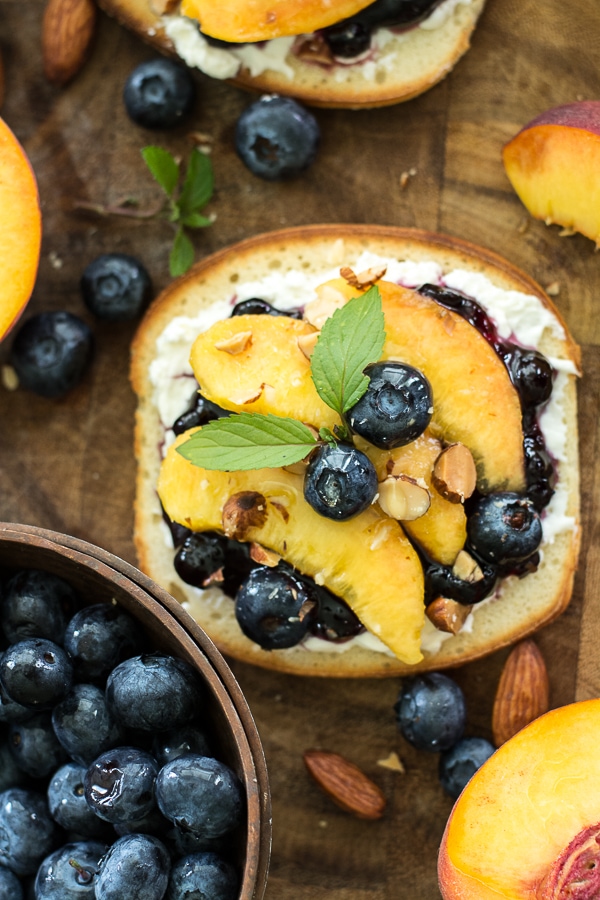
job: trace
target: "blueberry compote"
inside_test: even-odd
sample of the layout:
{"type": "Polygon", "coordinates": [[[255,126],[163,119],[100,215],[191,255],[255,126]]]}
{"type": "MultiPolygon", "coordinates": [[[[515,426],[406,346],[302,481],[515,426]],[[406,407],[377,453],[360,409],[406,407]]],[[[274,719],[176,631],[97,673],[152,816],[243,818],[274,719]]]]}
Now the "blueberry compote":
{"type": "Polygon", "coordinates": [[[368,6],[354,15],[322,30],[323,38],[334,56],[342,58],[353,58],[369,50],[373,31],[377,28],[385,27],[403,30],[414,27],[430,15],[443,0],[376,0],[368,6]]]}
{"type": "Polygon", "coordinates": [[[181,895],[181,872],[195,869],[199,852],[211,854],[198,878],[210,884],[220,872],[232,900],[239,892],[237,859],[243,842],[244,789],[233,771],[220,757],[225,751],[210,713],[210,698],[195,669],[185,661],[154,649],[138,620],[117,604],[95,603],[93,595],[81,598],[69,583],[42,570],[0,569],[0,627],[2,631],[0,745],[0,896],[17,900],[35,895],[38,900],[154,900],[181,895]],[[192,798],[193,781],[203,777],[203,820],[192,798]],[[51,598],[60,600],[50,619],[39,612],[51,598]],[[168,781],[169,796],[162,812],[158,787],[168,781]],[[185,819],[175,821],[181,797],[185,819]],[[41,662],[41,674],[32,673],[32,660],[41,662]],[[24,639],[18,629],[25,623],[28,637],[24,639]],[[195,820],[189,817],[185,802],[195,811],[195,820]],[[172,884],[171,869],[179,873],[172,884]],[[50,622],[52,642],[46,636],[50,622]],[[109,667],[99,664],[103,656],[109,667]]]}

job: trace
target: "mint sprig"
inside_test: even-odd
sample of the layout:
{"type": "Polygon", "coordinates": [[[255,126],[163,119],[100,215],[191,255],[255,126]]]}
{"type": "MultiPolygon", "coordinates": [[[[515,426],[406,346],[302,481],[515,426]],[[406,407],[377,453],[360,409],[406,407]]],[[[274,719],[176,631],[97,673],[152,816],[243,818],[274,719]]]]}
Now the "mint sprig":
{"type": "Polygon", "coordinates": [[[142,156],[154,178],[166,194],[169,205],[169,220],[176,225],[176,232],[169,259],[169,270],[172,277],[184,274],[194,262],[194,250],[192,242],[186,230],[206,227],[212,223],[212,219],[200,213],[213,195],[214,185],[213,167],[210,158],[196,148],[192,150],[181,189],[177,195],[176,190],[180,182],[181,174],[181,167],[172,154],[160,147],[151,145],[141,149],[142,156]]]}
{"type": "Polygon", "coordinates": [[[311,358],[311,373],[316,390],[323,401],[341,417],[343,425],[330,429],[322,427],[317,440],[308,427],[295,419],[247,412],[220,418],[205,425],[177,448],[178,452],[195,465],[210,470],[231,471],[284,466],[303,460],[317,445],[351,437],[343,416],[366,392],[370,380],[363,370],[381,357],[385,340],[384,318],[380,293],[376,285],[362,295],[351,299],[325,322],[311,358]]]}

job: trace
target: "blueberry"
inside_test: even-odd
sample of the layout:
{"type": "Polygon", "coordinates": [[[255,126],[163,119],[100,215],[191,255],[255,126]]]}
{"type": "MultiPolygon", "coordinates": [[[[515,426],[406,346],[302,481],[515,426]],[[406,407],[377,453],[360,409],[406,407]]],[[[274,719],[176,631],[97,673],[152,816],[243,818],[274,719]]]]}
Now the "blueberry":
{"type": "Polygon", "coordinates": [[[87,898],[95,900],[95,885],[101,859],[108,849],[107,845],[94,841],[82,841],[66,844],[45,858],[38,869],[35,882],[35,900],[83,900],[87,898]]]}
{"type": "Polygon", "coordinates": [[[371,30],[367,25],[359,21],[344,20],[323,30],[323,36],[326,43],[333,55],[342,58],[353,58],[369,50],[371,42],[371,30]]]}
{"type": "Polygon", "coordinates": [[[37,314],[24,322],[17,332],[10,353],[10,359],[22,386],[44,397],[53,398],[61,397],[74,388],[80,381],[91,359],[92,347],[92,332],[80,318],[66,311],[52,311],[37,314]]]}
{"type": "Polygon", "coordinates": [[[178,826],[208,838],[217,838],[231,831],[241,823],[243,812],[243,797],[241,785],[236,775],[229,767],[215,759],[194,754],[179,757],[162,767],[156,780],[156,797],[159,808],[165,817],[178,826]]]}
{"type": "Polygon", "coordinates": [[[523,560],[535,553],[542,539],[542,527],[540,517],[531,499],[525,495],[514,492],[496,492],[480,498],[469,515],[467,525],[468,541],[474,552],[484,560],[497,565],[523,560]]]}
{"type": "Polygon", "coordinates": [[[121,837],[114,843],[102,861],[95,888],[95,900],[162,900],[166,891],[169,877],[170,865],[169,854],[161,841],[154,837],[143,834],[132,834],[121,837]]]}
{"type": "Polygon", "coordinates": [[[138,317],[150,300],[152,289],[150,275],[140,261],[129,255],[118,253],[112,253],[99,256],[87,265],[81,277],[81,289],[85,306],[98,318],[111,322],[119,322],[132,320],[138,317]]]}
{"type": "Polygon", "coordinates": [[[201,684],[194,669],[185,661],[159,653],[149,653],[126,660],[113,670],[107,681],[106,694],[108,708],[119,722],[127,727],[147,731],[166,731],[186,724],[193,719],[202,706],[203,693],[201,684]]]}
{"type": "Polygon", "coordinates": [[[417,368],[398,362],[381,362],[367,366],[365,373],[370,379],[367,391],[347,413],[348,423],[351,429],[377,447],[383,449],[390,449],[406,445],[420,436],[429,424],[433,410],[433,399],[430,384],[424,375],[417,368]]]}
{"type": "Polygon", "coordinates": [[[62,645],[67,618],[71,615],[77,601],[77,594],[69,584],[57,575],[34,569],[20,571],[9,580],[2,595],[1,617],[3,630],[10,642],[15,642],[32,637],[44,637],[62,645]]]}
{"type": "Polygon", "coordinates": [[[197,587],[206,587],[208,579],[224,567],[227,542],[225,537],[215,532],[195,532],[186,537],[174,558],[174,568],[183,581],[197,587]]]}
{"type": "Polygon", "coordinates": [[[235,148],[242,161],[252,173],[268,180],[277,180],[297,175],[311,165],[316,156],[320,134],[319,127],[314,116],[296,101],[290,98],[267,94],[247,107],[237,121],[235,131],[235,148]]]}
{"type": "Polygon", "coordinates": [[[475,575],[465,579],[456,574],[453,568],[439,563],[433,563],[425,568],[425,595],[428,603],[439,597],[445,597],[467,605],[472,605],[480,602],[492,593],[496,584],[498,576],[498,569],[490,563],[483,562],[477,563],[473,560],[478,570],[475,575]]]}
{"type": "Polygon", "coordinates": [[[360,633],[364,631],[364,627],[357,616],[343,600],[332,593],[324,587],[314,584],[313,591],[317,605],[316,616],[311,620],[310,631],[314,634],[331,641],[343,640],[360,633]]]}
{"type": "Polygon", "coordinates": [[[114,832],[120,837],[129,834],[137,833],[150,834],[158,837],[162,840],[165,833],[171,825],[164,817],[156,806],[143,817],[113,824],[114,832]]]}
{"type": "Polygon", "coordinates": [[[280,649],[293,646],[299,643],[307,632],[315,611],[315,603],[302,581],[286,568],[261,566],[252,571],[238,592],[235,605],[235,615],[244,634],[266,650],[280,649]]]}
{"type": "Polygon", "coordinates": [[[206,424],[210,421],[223,417],[231,415],[231,412],[222,408],[203,397],[198,391],[197,391],[189,408],[179,416],[172,426],[173,433],[178,435],[192,428],[206,424]]]}
{"type": "Polygon", "coordinates": [[[31,875],[35,873],[41,861],[51,850],[57,834],[57,828],[48,811],[44,796],[38,792],[17,788],[12,788],[0,794],[0,866],[5,866],[19,876],[31,875]]]}
{"type": "Polygon", "coordinates": [[[494,746],[484,738],[476,737],[467,737],[462,739],[440,755],[439,766],[439,775],[442,786],[451,797],[456,799],[473,775],[495,751],[494,746]]]}
{"type": "Polygon", "coordinates": [[[103,683],[113,668],[128,657],[140,652],[143,643],[138,624],[134,618],[118,606],[107,603],[101,603],[85,607],[77,612],[68,623],[65,632],[64,643],[65,649],[71,656],[76,675],[81,680],[103,683]]]}
{"type": "Polygon", "coordinates": [[[26,722],[17,724],[13,722],[9,729],[9,748],[15,762],[22,771],[35,778],[41,778],[47,776],[67,760],[67,753],[57,739],[52,727],[51,714],[47,712],[41,712],[36,714],[26,722]]]}
{"type": "Polygon", "coordinates": [[[74,761],[86,766],[93,762],[102,752],[123,743],[124,732],[114,719],[107,708],[104,691],[95,685],[79,683],[74,685],[69,693],[52,711],[52,722],[54,731],[59,741],[74,761]]]}
{"type": "Polygon", "coordinates": [[[27,780],[26,774],[18,767],[11,753],[8,741],[3,739],[0,743],[0,793],[12,787],[16,787],[24,785],[27,780]]]}
{"type": "Polygon", "coordinates": [[[101,755],[87,768],[84,779],[85,800],[99,817],[113,824],[117,824],[141,818],[149,813],[155,806],[154,789],[158,766],[154,758],[144,751],[130,746],[110,749],[101,755]]]}
{"type": "Polygon", "coordinates": [[[299,310],[292,310],[284,311],[278,309],[265,300],[260,298],[251,298],[235,303],[230,316],[235,317],[241,315],[260,315],[283,316],[298,319],[302,319],[302,312],[299,310]]]}
{"type": "Polygon", "coordinates": [[[375,469],[366,455],[351,445],[343,444],[332,445],[326,444],[317,448],[311,456],[304,480],[304,497],[311,507],[320,515],[339,521],[344,521],[362,512],[370,506],[376,495],[378,484],[375,469]]]}
{"type": "MultiPolygon", "coordinates": [[[[0,722],[9,723],[13,723],[23,722],[30,718],[34,714],[34,710],[30,707],[25,706],[12,700],[9,696],[1,682],[0,683],[0,722]]],[[[1,665],[1,656],[0,658],[0,667],[1,665]]]]}
{"type": "Polygon", "coordinates": [[[163,818],[163,823],[167,822],[167,829],[163,828],[161,836],[169,850],[173,859],[177,859],[191,854],[208,852],[225,853],[230,849],[230,837],[226,835],[216,838],[208,838],[200,836],[163,818]]]}
{"type": "Polygon", "coordinates": [[[466,706],[463,692],[455,682],[443,674],[434,672],[409,678],[404,681],[395,707],[399,729],[406,740],[420,750],[435,751],[446,750],[462,737],[466,719],[466,706]]]}
{"type": "Polygon", "coordinates": [[[189,855],[177,861],[172,868],[165,900],[188,900],[195,896],[199,898],[205,897],[211,900],[236,900],[238,893],[238,877],[232,865],[217,854],[212,852],[203,852],[189,855]]]}
{"type": "Polygon", "coordinates": [[[72,666],[68,656],[62,648],[53,642],[42,638],[30,638],[11,645],[5,652],[0,662],[0,679],[10,698],[23,705],[40,709],[49,708],[64,698],[70,689],[73,677],[72,666]]]}
{"type": "Polygon", "coordinates": [[[99,818],[86,802],[84,790],[84,779],[86,768],[74,762],[68,762],[56,770],[50,780],[47,791],[48,807],[51,815],[55,822],[68,832],[75,833],[85,838],[106,838],[110,832],[110,827],[106,822],[99,818]]]}
{"type": "Polygon", "coordinates": [[[187,753],[191,753],[203,756],[210,756],[210,746],[205,731],[197,724],[193,723],[156,736],[153,745],[153,754],[160,767],[174,759],[187,753]]]}
{"type": "Polygon", "coordinates": [[[552,376],[552,367],[546,358],[538,351],[512,347],[509,356],[508,365],[509,373],[521,399],[522,405],[526,408],[540,405],[548,400],[551,396],[553,383],[552,376]]]}
{"type": "Polygon", "coordinates": [[[188,69],[179,63],[165,58],[158,58],[139,64],[126,80],[123,96],[126,111],[134,123],[149,129],[168,129],[177,126],[193,108],[195,96],[195,87],[193,79],[188,69]]]}
{"type": "Polygon", "coordinates": [[[0,868],[0,900],[23,900],[24,895],[22,886],[20,881],[15,874],[8,869],[4,868],[0,868]]]}

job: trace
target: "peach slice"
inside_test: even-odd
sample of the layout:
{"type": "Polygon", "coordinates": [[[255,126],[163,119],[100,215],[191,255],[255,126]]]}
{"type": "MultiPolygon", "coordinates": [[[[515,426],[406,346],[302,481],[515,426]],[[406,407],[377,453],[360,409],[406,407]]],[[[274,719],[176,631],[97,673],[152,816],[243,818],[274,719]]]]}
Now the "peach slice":
{"type": "Polygon", "coordinates": [[[439,853],[438,868],[440,887],[444,900],[567,900],[591,900],[600,896],[600,755],[597,738],[600,727],[600,699],[593,699],[553,710],[537,719],[500,747],[474,775],[455,804],[447,824],[439,853]]]}
{"type": "Polygon", "coordinates": [[[6,123],[0,119],[0,270],[2,274],[0,281],[0,340],[6,335],[21,313],[30,297],[35,282],[39,260],[41,240],[41,214],[36,179],[29,161],[22,147],[6,123]]]}
{"type": "Polygon", "coordinates": [[[550,109],[530,121],[503,149],[503,161],[508,178],[519,197],[532,216],[581,233],[600,244],[600,101],[580,101],[550,109]]]}
{"type": "Polygon", "coordinates": [[[241,42],[262,41],[278,37],[310,33],[333,24],[358,12],[370,4],[373,0],[338,0],[334,3],[324,3],[320,0],[247,0],[182,0],[181,11],[183,15],[200,21],[203,32],[214,37],[231,42],[241,42]]]}

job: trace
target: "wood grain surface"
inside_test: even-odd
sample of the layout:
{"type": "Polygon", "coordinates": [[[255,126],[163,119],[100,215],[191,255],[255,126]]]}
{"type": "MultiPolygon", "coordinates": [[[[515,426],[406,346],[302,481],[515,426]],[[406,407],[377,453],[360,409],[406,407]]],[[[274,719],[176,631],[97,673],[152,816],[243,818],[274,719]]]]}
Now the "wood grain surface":
{"type": "MultiPolygon", "coordinates": [[[[390,109],[356,112],[318,110],[322,139],[318,160],[301,178],[283,184],[262,182],[244,169],[233,148],[234,123],[251,98],[239,90],[196,74],[198,97],[192,121],[174,132],[153,134],[134,126],[125,115],[121,94],[128,72],[154,52],[103,15],[93,50],[83,71],[64,89],[44,82],[40,44],[43,0],[0,0],[0,45],[6,84],[2,115],[20,138],[37,172],[44,216],[43,248],[38,281],[27,313],[66,308],[88,320],[95,333],[95,360],[84,382],[64,399],[51,401],[0,386],[0,519],[37,525],[81,537],[135,563],[132,535],[134,398],[128,380],[128,349],[135,325],[111,326],[94,322],[82,305],[78,283],[83,266],[101,252],[124,251],[140,257],[151,271],[156,292],[169,282],[167,261],[172,233],[166,222],[90,217],[75,211],[78,199],[111,205],[128,196],[150,206],[160,197],[139,156],[142,146],[155,142],[185,157],[191,148],[190,130],[212,137],[217,190],[209,208],[218,218],[195,240],[198,257],[251,234],[289,225],[320,222],[375,222],[437,230],[471,240],[503,254],[545,286],[557,286],[556,302],[582,347],[584,375],[580,385],[583,547],[572,604],[562,618],[539,634],[538,641],[549,667],[552,706],[600,694],[600,594],[598,421],[600,381],[600,259],[592,242],[580,236],[561,237],[558,229],[530,219],[506,180],[500,159],[501,145],[535,114],[557,104],[600,97],[600,6],[597,0],[545,0],[489,0],[468,54],[446,80],[421,98],[390,109]],[[415,171],[403,188],[402,172],[415,171]]],[[[396,731],[393,706],[400,685],[395,681],[324,681],[281,676],[232,663],[262,735],[270,771],[274,811],[274,845],[267,900],[436,900],[436,851],[452,804],[437,782],[437,756],[414,752],[396,731]],[[363,768],[383,789],[388,801],[386,816],[378,822],[362,822],[339,810],[313,785],[304,769],[300,752],[310,746],[341,752],[363,768]],[[395,750],[403,760],[406,774],[393,773],[376,764],[395,750]]],[[[454,673],[468,697],[468,733],[490,736],[493,695],[505,655],[504,651],[454,673]]],[[[0,366],[7,361],[10,337],[0,347],[0,366]]]]}

